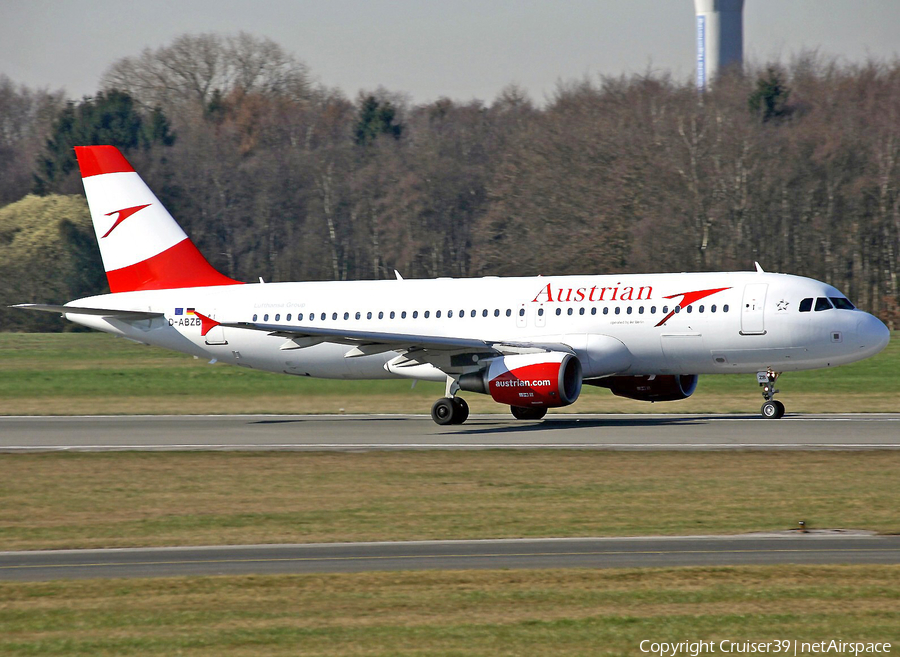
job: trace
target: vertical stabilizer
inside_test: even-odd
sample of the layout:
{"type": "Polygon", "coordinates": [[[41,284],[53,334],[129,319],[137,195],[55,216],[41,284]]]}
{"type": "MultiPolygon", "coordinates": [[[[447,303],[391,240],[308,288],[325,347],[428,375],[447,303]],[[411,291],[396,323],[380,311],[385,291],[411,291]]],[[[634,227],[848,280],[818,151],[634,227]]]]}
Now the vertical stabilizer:
{"type": "Polygon", "coordinates": [[[215,270],[203,256],[118,149],[112,146],[75,147],[85,191],[110,288],[113,293],[131,291],[240,284],[215,270]]]}

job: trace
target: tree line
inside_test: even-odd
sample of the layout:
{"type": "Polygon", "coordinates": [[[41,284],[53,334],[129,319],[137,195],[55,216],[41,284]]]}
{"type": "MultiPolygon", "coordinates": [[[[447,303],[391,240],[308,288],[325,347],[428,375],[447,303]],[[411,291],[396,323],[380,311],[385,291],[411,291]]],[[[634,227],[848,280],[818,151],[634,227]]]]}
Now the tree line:
{"type": "MultiPolygon", "coordinates": [[[[88,224],[45,216],[64,244],[72,242],[73,262],[31,249],[28,264],[11,245],[34,226],[33,214],[54,211],[50,198],[82,194],[72,145],[109,143],[119,146],[213,264],[229,276],[247,281],[338,280],[393,277],[395,268],[406,277],[560,274],[752,269],[756,260],[766,269],[809,276],[832,283],[862,307],[893,323],[900,322],[898,259],[900,248],[900,61],[845,65],[813,53],[753,70],[727,73],[707,93],[663,73],[579,80],[561,84],[542,106],[512,85],[490,102],[441,100],[421,105],[380,87],[352,98],[316,83],[307,67],[272,41],[243,34],[230,37],[184,34],[169,45],[112,63],[94,97],[66,102],[61,93],[30,90],[0,77],[0,244],[3,255],[2,303],[67,300],[78,294],[103,291],[97,248],[84,248],[88,224]],[[65,267],[73,286],[16,282],[37,268],[48,273],[65,267]]],[[[14,314],[0,310],[0,328],[22,330],[56,326],[14,314]]]]}

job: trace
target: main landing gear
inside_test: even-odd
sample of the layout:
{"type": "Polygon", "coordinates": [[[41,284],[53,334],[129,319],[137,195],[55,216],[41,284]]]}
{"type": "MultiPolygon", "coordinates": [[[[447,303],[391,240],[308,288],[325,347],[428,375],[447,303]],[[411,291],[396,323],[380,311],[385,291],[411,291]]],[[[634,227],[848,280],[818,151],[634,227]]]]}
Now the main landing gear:
{"type": "Polygon", "coordinates": [[[761,414],[763,418],[770,419],[778,419],[784,416],[785,411],[785,407],[783,403],[774,399],[775,394],[779,392],[775,387],[775,383],[780,374],[769,369],[766,372],[757,372],[757,377],[759,384],[762,388],[762,394],[765,400],[761,408],[761,414]]]}
{"type": "Polygon", "coordinates": [[[469,408],[465,400],[459,397],[444,397],[437,400],[432,407],[431,414],[433,421],[439,425],[463,424],[469,416],[469,408]]]}
{"type": "Polygon", "coordinates": [[[469,407],[465,400],[455,395],[460,389],[457,379],[448,376],[445,391],[446,396],[437,400],[432,407],[431,414],[433,421],[439,425],[463,424],[469,416],[469,407]]]}

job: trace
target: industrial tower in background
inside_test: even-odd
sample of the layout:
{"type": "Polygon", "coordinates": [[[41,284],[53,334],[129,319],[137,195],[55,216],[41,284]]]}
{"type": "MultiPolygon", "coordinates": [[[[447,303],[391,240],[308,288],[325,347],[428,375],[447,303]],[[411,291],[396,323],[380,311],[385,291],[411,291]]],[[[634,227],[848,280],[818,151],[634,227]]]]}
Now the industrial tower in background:
{"type": "Polygon", "coordinates": [[[697,85],[699,89],[706,89],[714,80],[718,72],[730,66],[741,66],[743,62],[743,30],[742,13],[744,0],[694,0],[697,24],[697,85]]]}

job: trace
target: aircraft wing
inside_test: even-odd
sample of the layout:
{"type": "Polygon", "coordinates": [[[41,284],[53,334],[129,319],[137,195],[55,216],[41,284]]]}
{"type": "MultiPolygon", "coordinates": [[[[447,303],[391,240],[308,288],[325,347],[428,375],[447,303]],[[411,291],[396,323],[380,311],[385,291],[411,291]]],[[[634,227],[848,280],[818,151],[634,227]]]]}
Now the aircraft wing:
{"type": "Polygon", "coordinates": [[[91,315],[119,319],[127,321],[135,321],[151,319],[164,316],[164,313],[158,312],[111,309],[104,309],[61,305],[39,304],[17,304],[9,307],[15,308],[65,314],[72,314],[91,315]]]}
{"type": "MultiPolygon", "coordinates": [[[[574,353],[573,349],[566,344],[481,339],[332,328],[290,326],[251,322],[222,322],[221,326],[263,331],[295,342],[297,348],[325,342],[350,345],[356,348],[346,353],[347,357],[361,356],[388,351],[399,351],[407,353],[429,351],[506,355],[504,354],[556,351],[574,353]]],[[[427,361],[431,359],[416,359],[427,361]]]]}

